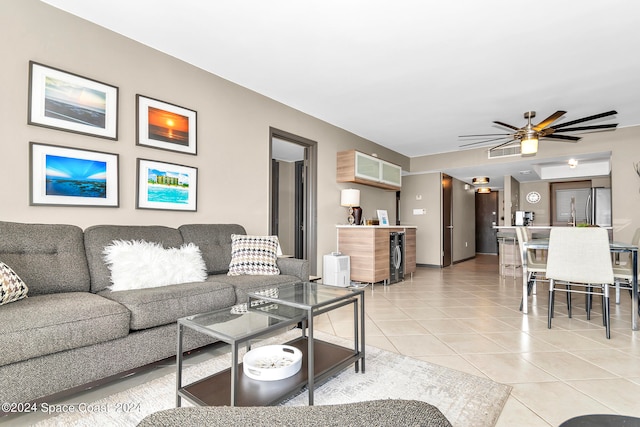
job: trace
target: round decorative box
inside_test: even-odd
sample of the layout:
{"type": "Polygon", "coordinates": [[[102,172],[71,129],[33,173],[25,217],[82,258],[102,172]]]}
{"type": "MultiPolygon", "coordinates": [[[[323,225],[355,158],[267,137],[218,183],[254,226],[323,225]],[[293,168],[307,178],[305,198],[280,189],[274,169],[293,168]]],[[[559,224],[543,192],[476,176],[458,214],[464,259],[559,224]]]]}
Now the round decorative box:
{"type": "Polygon", "coordinates": [[[243,370],[245,375],[255,380],[270,381],[280,380],[294,375],[301,369],[302,363],[302,354],[300,350],[294,347],[286,345],[269,345],[254,349],[246,353],[243,358],[243,370]]]}

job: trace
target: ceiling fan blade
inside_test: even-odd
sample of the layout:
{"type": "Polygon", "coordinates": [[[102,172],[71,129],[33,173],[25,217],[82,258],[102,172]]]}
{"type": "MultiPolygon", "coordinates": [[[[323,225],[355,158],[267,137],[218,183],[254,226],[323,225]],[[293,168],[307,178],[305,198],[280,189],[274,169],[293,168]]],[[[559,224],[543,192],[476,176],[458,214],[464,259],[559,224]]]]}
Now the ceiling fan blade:
{"type": "Polygon", "coordinates": [[[566,114],[566,111],[563,111],[559,110],[554,113],[536,125],[532,126],[534,130],[539,131],[543,129],[561,117],[565,114],[566,114]]]}
{"type": "Polygon", "coordinates": [[[493,121],[493,123],[515,130],[519,130],[520,129],[516,127],[499,121],[493,121]]]}
{"type": "Polygon", "coordinates": [[[587,121],[594,120],[600,118],[609,116],[617,114],[617,111],[613,110],[610,111],[590,116],[575,120],[557,125],[553,126],[554,129],[562,128],[587,121]]]}
{"type": "Polygon", "coordinates": [[[514,138],[514,139],[511,140],[501,144],[493,147],[489,149],[489,151],[493,151],[494,150],[510,144],[514,142],[515,141],[519,141],[519,140],[514,138]]]}
{"type": "Polygon", "coordinates": [[[614,124],[610,124],[598,125],[587,126],[568,128],[564,128],[556,130],[555,129],[555,133],[561,132],[578,131],[590,130],[603,129],[607,129],[616,128],[618,124],[614,124]]]}
{"type": "Polygon", "coordinates": [[[503,136],[505,137],[510,135],[512,134],[506,133],[502,134],[478,134],[466,135],[462,135],[458,136],[459,138],[468,137],[479,137],[498,136],[503,136]]]}
{"type": "Polygon", "coordinates": [[[542,136],[542,138],[559,139],[567,141],[576,142],[581,139],[580,137],[565,135],[549,134],[551,135],[548,135],[542,136]]]}
{"type": "Polygon", "coordinates": [[[463,147],[475,145],[484,144],[501,140],[505,139],[505,136],[497,138],[474,142],[461,145],[458,147],[463,147]]]}

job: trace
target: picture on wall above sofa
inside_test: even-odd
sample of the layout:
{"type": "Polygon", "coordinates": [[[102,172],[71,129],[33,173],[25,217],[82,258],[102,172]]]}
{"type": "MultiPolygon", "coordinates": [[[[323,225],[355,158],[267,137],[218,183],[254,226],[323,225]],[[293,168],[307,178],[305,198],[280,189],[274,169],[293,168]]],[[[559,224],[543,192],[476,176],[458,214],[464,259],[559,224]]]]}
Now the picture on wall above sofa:
{"type": "Polygon", "coordinates": [[[147,146],[162,149],[196,155],[197,151],[197,112],[189,109],[140,95],[136,95],[137,113],[137,123],[136,141],[137,145],[147,146]]]}
{"type": "Polygon", "coordinates": [[[28,124],[40,126],[99,137],[117,140],[118,88],[104,83],[30,61],[29,82],[29,97],[28,124]]]}
{"type": "Polygon", "coordinates": [[[118,154],[71,148],[31,142],[30,147],[30,205],[37,205],[115,207],[119,207],[118,168],[118,154]]]}
{"type": "Polygon", "coordinates": [[[197,168],[175,164],[142,159],[137,159],[137,174],[138,180],[136,209],[149,209],[197,211],[197,168]]]}

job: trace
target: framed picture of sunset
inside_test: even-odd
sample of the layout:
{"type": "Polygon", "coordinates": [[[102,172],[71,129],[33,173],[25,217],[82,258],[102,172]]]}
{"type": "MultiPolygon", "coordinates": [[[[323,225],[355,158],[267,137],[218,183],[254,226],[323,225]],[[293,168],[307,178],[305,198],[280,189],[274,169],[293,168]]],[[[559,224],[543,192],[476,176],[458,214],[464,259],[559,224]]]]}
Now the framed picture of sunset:
{"type": "Polygon", "coordinates": [[[189,109],[137,94],[136,98],[137,110],[137,133],[136,145],[145,146],[196,155],[197,151],[197,112],[189,109]]]}

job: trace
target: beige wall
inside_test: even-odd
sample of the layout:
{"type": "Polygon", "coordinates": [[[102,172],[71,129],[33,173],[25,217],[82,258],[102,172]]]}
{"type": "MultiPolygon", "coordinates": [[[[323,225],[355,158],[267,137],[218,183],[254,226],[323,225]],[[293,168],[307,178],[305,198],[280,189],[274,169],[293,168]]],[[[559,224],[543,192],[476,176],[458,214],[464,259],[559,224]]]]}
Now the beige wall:
{"type": "Polygon", "coordinates": [[[539,226],[550,225],[551,221],[550,204],[550,187],[549,182],[541,181],[536,181],[534,182],[525,182],[520,184],[521,195],[520,202],[521,210],[534,212],[534,225],[539,226]],[[530,203],[526,200],[526,195],[533,190],[541,195],[539,202],[534,204],[530,203]]]}
{"type": "Polygon", "coordinates": [[[404,176],[401,197],[401,211],[402,225],[417,225],[416,236],[416,262],[419,264],[437,266],[441,266],[441,243],[442,239],[441,214],[441,173],[431,173],[404,176]],[[413,215],[413,209],[425,209],[425,215],[413,215]]]}
{"type": "MultiPolygon", "coordinates": [[[[344,223],[344,209],[339,204],[339,191],[349,185],[335,183],[337,151],[355,148],[367,153],[376,152],[380,157],[409,169],[409,159],[364,139],[138,43],[35,0],[4,0],[0,17],[0,34],[3,40],[0,77],[3,84],[0,115],[3,119],[3,136],[0,140],[2,159],[0,174],[2,206],[0,220],[51,223],[70,223],[85,227],[95,224],[157,224],[176,226],[186,223],[240,223],[251,233],[260,234],[269,232],[269,128],[273,127],[316,141],[318,145],[317,207],[318,253],[317,261],[320,272],[322,255],[336,249],[336,223],[344,223]],[[27,125],[28,64],[31,60],[119,87],[119,139],[114,141],[27,125]],[[102,151],[119,154],[120,208],[110,208],[29,206],[29,141],[102,151]],[[197,167],[199,172],[198,211],[194,213],[135,209],[136,158],[157,160],[197,167]],[[194,156],[135,145],[135,94],[140,94],[195,110],[198,115],[198,155],[194,156]]],[[[389,192],[367,188],[363,193],[363,206],[367,215],[371,215],[371,209],[387,209],[392,215],[396,198],[389,192]]]]}

